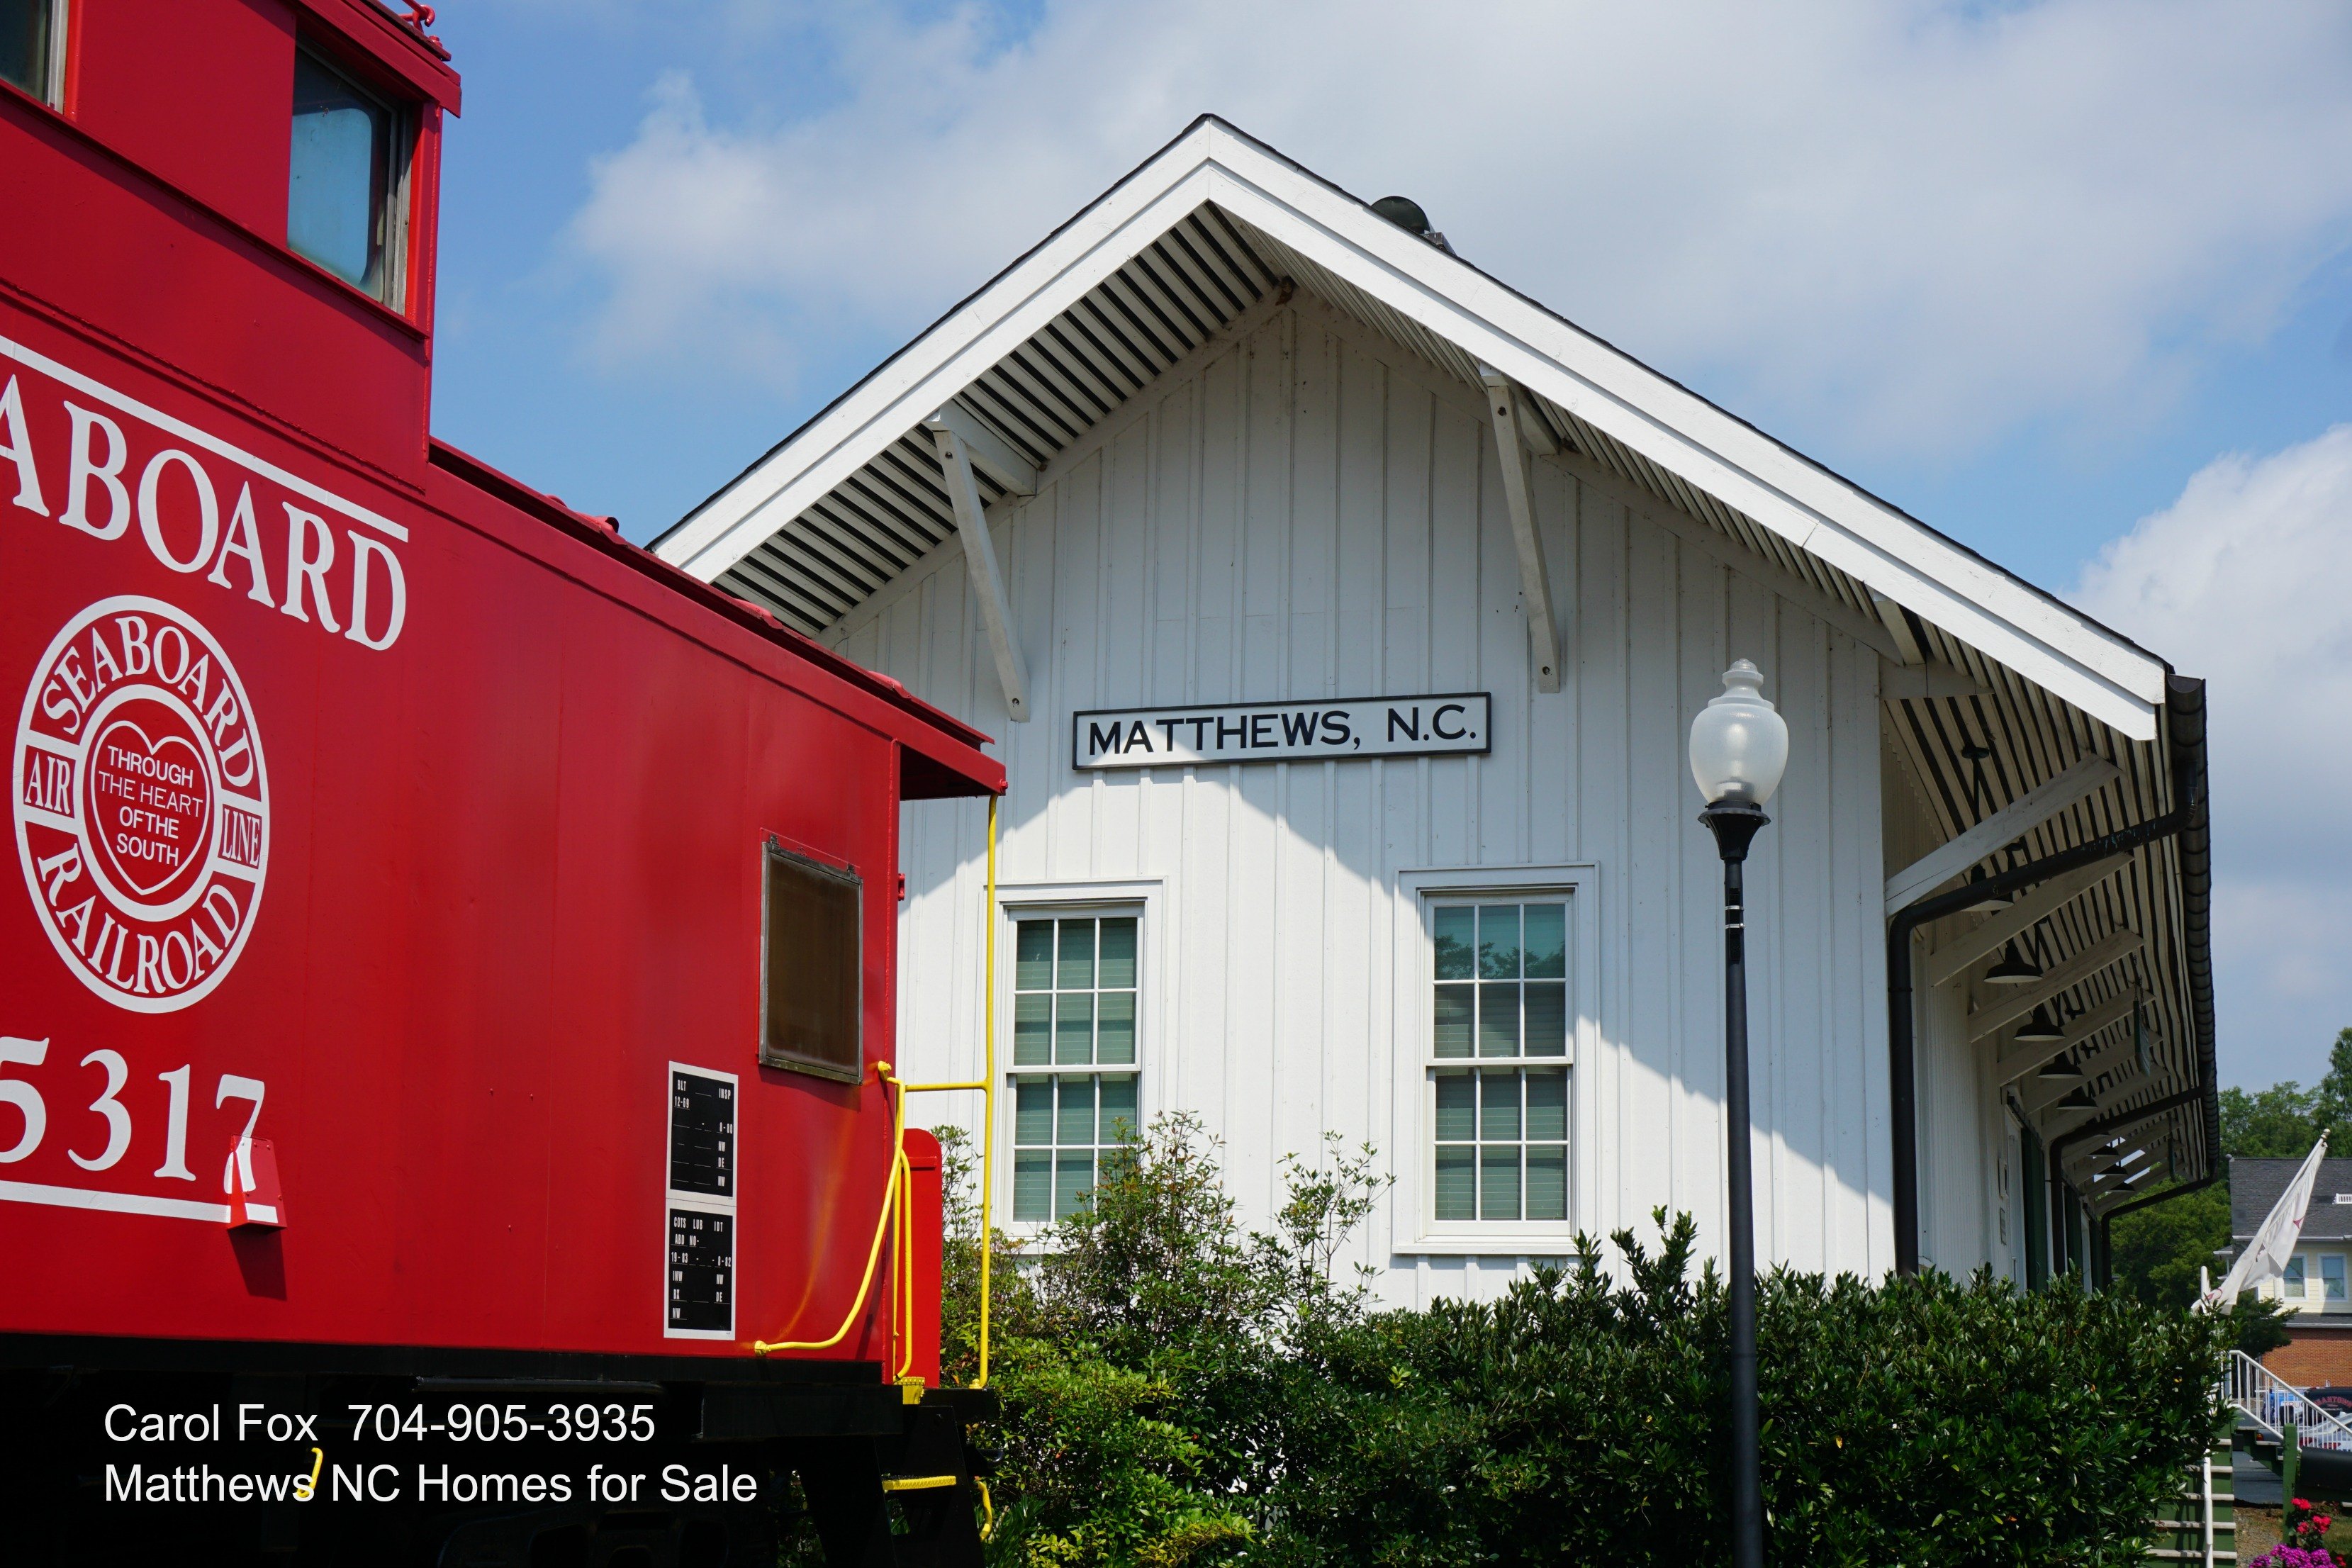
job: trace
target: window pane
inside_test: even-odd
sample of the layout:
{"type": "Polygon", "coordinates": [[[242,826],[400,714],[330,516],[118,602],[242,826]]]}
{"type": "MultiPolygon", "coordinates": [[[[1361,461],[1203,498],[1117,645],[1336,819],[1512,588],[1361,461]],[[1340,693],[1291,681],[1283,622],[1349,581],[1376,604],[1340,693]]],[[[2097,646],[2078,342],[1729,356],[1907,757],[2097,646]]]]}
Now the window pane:
{"type": "Polygon", "coordinates": [[[1565,904],[1559,903],[1526,905],[1524,913],[1525,973],[1529,979],[1565,979],[1565,904]]]}
{"type": "Polygon", "coordinates": [[[766,944],[762,973],[761,1059],[764,1065],[804,1070],[856,1082],[862,1073],[860,926],[861,888],[856,877],[772,847],[765,850],[764,913],[766,944]]]}
{"type": "Polygon", "coordinates": [[[1053,1142],[1053,1080],[1045,1078],[1030,1078],[1015,1080],[1016,1100],[1014,1142],[1018,1145],[1050,1145],[1053,1142]]]}
{"type": "Polygon", "coordinates": [[[1436,1152],[1434,1206],[1436,1219],[1456,1221],[1475,1219],[1474,1183],[1474,1149],[1467,1146],[1440,1147],[1436,1152]]]}
{"type": "Polygon", "coordinates": [[[1049,921],[1022,921],[1016,927],[1016,968],[1014,984],[1017,990],[1048,990],[1052,987],[1053,922],[1049,921]]]}
{"type": "Polygon", "coordinates": [[[53,0],[0,0],[0,78],[36,98],[47,99],[50,45],[49,26],[53,0]]]}
{"type": "Polygon", "coordinates": [[[391,147],[391,112],[306,52],[298,51],[295,61],[288,238],[289,247],[355,285],[374,292],[382,282],[383,236],[380,221],[391,147]]]}
{"type": "Polygon", "coordinates": [[[1530,1142],[1564,1141],[1567,1135],[1566,1118],[1566,1073],[1559,1070],[1538,1070],[1526,1073],[1526,1097],[1527,1137],[1530,1142]]]}
{"type": "Polygon", "coordinates": [[[1057,985],[1063,988],[1090,988],[1094,984],[1095,922],[1090,919],[1063,920],[1059,924],[1057,985]]]}
{"type": "Polygon", "coordinates": [[[2294,1299],[2301,1299],[2305,1294],[2305,1260],[2300,1257],[2291,1257],[2284,1267],[2282,1288],[2284,1295],[2294,1299]]]}
{"type": "Polygon", "coordinates": [[[2347,1282],[2346,1259],[2340,1256],[2323,1256],[2320,1260],[2322,1277],[2326,1300],[2341,1300],[2347,1298],[2347,1282]]]}
{"type": "Polygon", "coordinates": [[[1532,1221],[1566,1219],[1565,1149],[1559,1145],[1530,1145],[1527,1152],[1526,1191],[1526,1217],[1532,1221]]]}
{"type": "Polygon", "coordinates": [[[1435,1011],[1433,1024],[1433,1054],[1440,1058],[1471,1057],[1475,987],[1465,984],[1435,986],[1435,1011]]]}
{"type": "Polygon", "coordinates": [[[1089,994],[1063,993],[1056,997],[1055,1061],[1060,1065],[1085,1064],[1092,1061],[1092,1024],[1094,997],[1089,994]]]}
{"type": "Polygon", "coordinates": [[[1516,984],[1489,982],[1479,984],[1479,1055],[1483,1057],[1514,1057],[1519,1055],[1519,986],[1516,984]]]}
{"type": "Polygon", "coordinates": [[[1133,987],[1136,984],[1136,949],[1137,921],[1132,917],[1103,919],[1100,922],[1100,977],[1097,984],[1104,988],[1133,987]]]}
{"type": "Polygon", "coordinates": [[[1013,1060],[1016,1065],[1044,1065],[1051,1061],[1050,1033],[1053,997],[1050,994],[1016,994],[1014,999],[1013,1060]]]}
{"type": "Polygon", "coordinates": [[[1097,998],[1099,1017],[1097,1059],[1105,1064],[1126,1065],[1135,1061],[1134,1041],[1136,994],[1132,992],[1104,992],[1097,998]]]}
{"type": "Polygon", "coordinates": [[[1475,1085],[1469,1073],[1447,1072],[1437,1075],[1435,1081],[1436,1100],[1435,1136],[1440,1142],[1470,1142],[1475,1136],[1475,1085]]]}
{"type": "Polygon", "coordinates": [[[1516,979],[1519,973],[1519,910],[1517,905],[1485,906],[1478,908],[1479,972],[1481,979],[1516,979]]]}
{"type": "Polygon", "coordinates": [[[1073,1075],[1059,1079],[1059,1104],[1054,1142],[1063,1146],[1089,1145],[1095,1143],[1095,1080],[1091,1076],[1073,1075]]]}
{"type": "Polygon", "coordinates": [[[1082,1205],[1085,1194],[1090,1191],[1093,1183],[1094,1161],[1091,1152],[1064,1152],[1056,1157],[1054,1199],[1054,1216],[1058,1219],[1074,1212],[1082,1205]]]}
{"type": "Polygon", "coordinates": [[[1526,1054],[1531,1057],[1561,1057],[1566,1055],[1566,988],[1563,983],[1533,982],[1524,987],[1526,1054]]]}
{"type": "Polygon", "coordinates": [[[1482,1147],[1480,1167],[1480,1218],[1489,1220],[1515,1220],[1520,1217],[1519,1189],[1519,1151],[1517,1145],[1499,1147],[1482,1147]]]}
{"type": "Polygon", "coordinates": [[[1099,1141],[1106,1144],[1120,1142],[1134,1135],[1138,1130],[1138,1079],[1132,1075],[1104,1076],[1099,1081],[1099,1141]]]}
{"type": "Polygon", "coordinates": [[[1053,1155],[1045,1152],[1022,1152],[1015,1155],[1013,1216],[1018,1221],[1045,1221],[1052,1218],[1051,1187],[1053,1155]]]}
{"type": "Polygon", "coordinates": [[[1520,1137],[1519,1074],[1513,1072],[1482,1072],[1480,1136],[1486,1142],[1517,1141],[1520,1137]]]}
{"type": "Polygon", "coordinates": [[[1475,910],[1467,907],[1440,907],[1433,911],[1435,979],[1473,979],[1475,945],[1475,910]]]}

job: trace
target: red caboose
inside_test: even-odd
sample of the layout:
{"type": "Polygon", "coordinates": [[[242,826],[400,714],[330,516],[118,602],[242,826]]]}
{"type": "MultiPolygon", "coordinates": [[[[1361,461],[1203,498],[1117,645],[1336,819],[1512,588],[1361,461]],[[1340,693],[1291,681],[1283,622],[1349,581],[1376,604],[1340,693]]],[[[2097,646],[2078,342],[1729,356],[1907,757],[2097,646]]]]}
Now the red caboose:
{"type": "Polygon", "coordinates": [[[1003,790],[981,735],[428,435],[437,147],[459,83],[420,23],[353,0],[0,0],[0,709],[10,716],[14,889],[0,899],[0,1410],[21,1451],[0,1481],[0,1544],[79,1562],[154,1540],[346,1562],[451,1551],[449,1561],[603,1560],[624,1535],[664,1557],[755,1552],[793,1471],[835,1557],[925,1562],[976,1553],[956,1403],[938,1384],[937,1149],[898,1151],[890,1060],[899,802],[1003,790]],[[892,1547],[882,1485],[913,1468],[921,1488],[892,1547]],[[609,1482],[677,1467],[688,1495],[609,1482]]]}

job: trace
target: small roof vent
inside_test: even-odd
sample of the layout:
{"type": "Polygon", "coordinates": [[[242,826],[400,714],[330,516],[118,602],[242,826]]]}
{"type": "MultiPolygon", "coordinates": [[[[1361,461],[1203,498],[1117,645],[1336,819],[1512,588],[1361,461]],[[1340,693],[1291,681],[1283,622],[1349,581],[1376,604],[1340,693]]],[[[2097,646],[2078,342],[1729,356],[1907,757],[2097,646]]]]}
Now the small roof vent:
{"type": "Polygon", "coordinates": [[[1451,256],[1452,250],[1444,235],[1433,229],[1423,208],[1411,198],[1400,195],[1387,195],[1370,204],[1374,214],[1437,247],[1451,256]]]}

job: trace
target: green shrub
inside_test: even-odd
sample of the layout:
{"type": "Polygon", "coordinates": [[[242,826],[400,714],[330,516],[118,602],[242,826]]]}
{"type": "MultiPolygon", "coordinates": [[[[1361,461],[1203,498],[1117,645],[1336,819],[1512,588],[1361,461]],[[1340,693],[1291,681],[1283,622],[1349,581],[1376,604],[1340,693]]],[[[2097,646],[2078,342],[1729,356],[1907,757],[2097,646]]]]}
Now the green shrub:
{"type": "MultiPolygon", "coordinates": [[[[1005,1298],[995,1380],[1005,1399],[995,1562],[1012,1563],[1492,1564],[1665,1563],[1691,1568],[1728,1561],[1724,1513],[1725,1294],[1711,1266],[1694,1272],[1695,1225],[1660,1214],[1656,1251],[1619,1232],[1622,1280],[1601,1267],[1601,1245],[1580,1237],[1576,1269],[1537,1271],[1494,1303],[1442,1302],[1423,1311],[1370,1311],[1363,1284],[1335,1281],[1332,1262],[1374,1198],[1370,1152],[1289,1171],[1292,1196],[1279,1236],[1243,1234],[1196,1125],[1178,1118],[1107,1166],[1091,1208],[1057,1227],[1005,1298]]],[[[2215,1422],[2211,1386],[2230,1323],[2063,1285],[2029,1295],[1983,1275],[1964,1282],[1932,1274],[1877,1285],[1778,1271],[1759,1285],[1763,1471],[1769,1557],[1783,1564],[2099,1564],[2129,1563],[2215,1422]]]]}

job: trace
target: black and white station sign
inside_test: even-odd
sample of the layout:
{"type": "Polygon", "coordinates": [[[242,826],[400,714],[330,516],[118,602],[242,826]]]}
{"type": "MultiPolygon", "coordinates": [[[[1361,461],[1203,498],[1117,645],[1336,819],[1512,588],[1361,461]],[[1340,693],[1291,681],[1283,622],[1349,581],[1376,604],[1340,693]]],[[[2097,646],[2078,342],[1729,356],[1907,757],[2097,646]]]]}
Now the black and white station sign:
{"type": "Polygon", "coordinates": [[[1245,704],[1203,705],[1079,711],[1073,715],[1073,766],[1078,770],[1198,765],[1253,762],[1338,760],[1484,753],[1491,749],[1489,694],[1481,692],[1245,704]]]}

